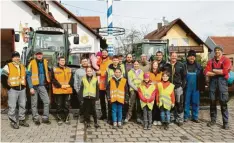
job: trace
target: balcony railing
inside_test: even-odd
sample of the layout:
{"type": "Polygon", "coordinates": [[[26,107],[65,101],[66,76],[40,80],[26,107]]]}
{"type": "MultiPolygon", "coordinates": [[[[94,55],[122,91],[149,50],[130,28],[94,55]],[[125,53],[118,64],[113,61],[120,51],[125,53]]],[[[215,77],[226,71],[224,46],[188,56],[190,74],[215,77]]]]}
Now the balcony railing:
{"type": "Polygon", "coordinates": [[[184,53],[190,51],[188,50],[193,50],[197,52],[198,53],[203,53],[204,51],[203,46],[169,46],[169,52],[176,51],[174,52],[180,53],[184,53]]]}

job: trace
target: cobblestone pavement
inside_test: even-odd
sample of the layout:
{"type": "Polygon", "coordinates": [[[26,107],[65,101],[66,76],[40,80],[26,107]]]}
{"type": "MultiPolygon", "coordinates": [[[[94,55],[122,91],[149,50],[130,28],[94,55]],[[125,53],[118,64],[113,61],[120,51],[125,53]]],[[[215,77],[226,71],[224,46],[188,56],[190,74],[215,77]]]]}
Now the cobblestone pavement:
{"type": "Polygon", "coordinates": [[[220,109],[218,112],[218,118],[217,125],[211,128],[206,126],[207,122],[210,120],[209,115],[209,110],[201,110],[199,119],[201,120],[201,123],[194,123],[190,121],[186,122],[181,128],[176,125],[170,125],[170,129],[166,131],[158,126],[153,126],[153,130],[143,130],[143,127],[132,122],[130,122],[121,129],[114,130],[110,125],[103,121],[99,121],[101,128],[95,129],[92,124],[91,128],[85,129],[83,124],[79,123],[79,120],[71,119],[71,125],[66,125],[58,126],[53,116],[51,118],[52,124],[48,125],[42,124],[39,126],[34,125],[31,119],[31,114],[29,117],[28,123],[30,124],[30,128],[21,127],[17,131],[11,128],[6,114],[1,114],[1,142],[162,142],[160,141],[169,142],[234,142],[234,98],[229,102],[230,120],[230,130],[225,130],[221,129],[222,123],[220,109]]]}

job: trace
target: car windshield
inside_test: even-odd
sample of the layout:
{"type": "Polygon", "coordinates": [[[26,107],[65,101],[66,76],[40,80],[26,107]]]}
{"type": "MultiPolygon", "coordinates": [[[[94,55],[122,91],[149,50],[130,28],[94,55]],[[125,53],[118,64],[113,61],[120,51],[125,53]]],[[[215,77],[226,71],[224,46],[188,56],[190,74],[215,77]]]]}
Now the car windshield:
{"type": "Polygon", "coordinates": [[[37,49],[46,49],[54,51],[61,51],[64,47],[64,35],[62,34],[46,34],[36,33],[35,36],[34,47],[35,51],[37,49]]]}

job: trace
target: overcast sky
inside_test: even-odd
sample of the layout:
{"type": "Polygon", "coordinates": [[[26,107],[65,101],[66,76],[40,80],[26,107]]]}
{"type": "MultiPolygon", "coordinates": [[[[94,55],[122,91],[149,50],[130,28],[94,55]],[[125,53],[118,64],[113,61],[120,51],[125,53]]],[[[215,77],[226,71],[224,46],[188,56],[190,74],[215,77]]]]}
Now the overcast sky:
{"type": "MultiPolygon", "coordinates": [[[[113,6],[113,23],[114,27],[122,27],[126,29],[130,29],[133,27],[140,30],[142,26],[143,27],[148,27],[149,32],[157,28],[157,23],[162,22],[162,18],[164,15],[169,22],[177,18],[181,18],[201,39],[205,40],[209,36],[234,36],[234,1],[225,1],[227,2],[219,1],[194,1],[190,2],[186,1],[143,1],[123,0],[121,1],[114,1],[113,6]]],[[[62,0],[62,4],[75,14],[81,16],[101,16],[101,26],[106,28],[107,24],[106,12],[107,10],[107,3],[104,1],[80,1],[76,1],[62,0]]]]}

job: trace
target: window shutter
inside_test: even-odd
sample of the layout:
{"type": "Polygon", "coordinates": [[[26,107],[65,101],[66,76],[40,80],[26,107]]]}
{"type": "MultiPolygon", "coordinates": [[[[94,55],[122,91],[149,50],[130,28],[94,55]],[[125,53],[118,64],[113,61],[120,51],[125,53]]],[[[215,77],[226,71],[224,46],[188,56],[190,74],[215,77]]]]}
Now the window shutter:
{"type": "Polygon", "coordinates": [[[77,23],[73,23],[72,26],[72,34],[77,34],[77,23]]]}

